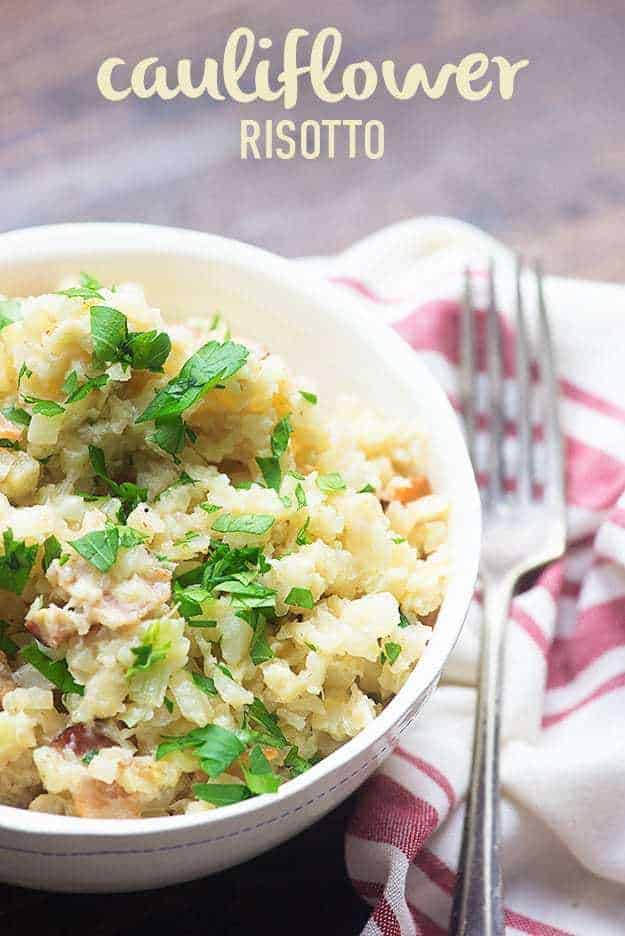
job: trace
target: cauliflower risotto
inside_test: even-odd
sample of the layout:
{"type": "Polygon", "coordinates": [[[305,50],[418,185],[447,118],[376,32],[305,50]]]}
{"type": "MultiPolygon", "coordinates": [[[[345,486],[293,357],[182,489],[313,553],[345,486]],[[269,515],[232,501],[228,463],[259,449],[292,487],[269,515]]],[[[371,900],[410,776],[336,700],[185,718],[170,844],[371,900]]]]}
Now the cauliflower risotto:
{"type": "Polygon", "coordinates": [[[321,388],[291,374],[282,358],[231,332],[218,314],[169,325],[134,283],[105,288],[93,277],[82,273],[80,280],[53,294],[0,301],[0,767],[0,803],[70,816],[117,818],[200,812],[272,792],[367,727],[410,675],[427,642],[447,585],[446,501],[431,490],[425,472],[426,443],[418,428],[363,410],[353,398],[326,405],[321,388]]]}

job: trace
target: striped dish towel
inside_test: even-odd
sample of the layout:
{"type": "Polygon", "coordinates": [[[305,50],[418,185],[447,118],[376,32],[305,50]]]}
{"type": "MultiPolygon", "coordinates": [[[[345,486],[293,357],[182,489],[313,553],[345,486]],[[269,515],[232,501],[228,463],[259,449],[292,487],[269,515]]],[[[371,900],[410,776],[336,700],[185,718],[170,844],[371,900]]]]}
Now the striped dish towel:
{"type": "MultiPolygon", "coordinates": [[[[503,846],[507,932],[549,936],[623,936],[625,928],[625,538],[625,288],[551,278],[546,289],[561,378],[563,426],[566,434],[569,543],[565,557],[544,570],[534,587],[515,598],[511,609],[507,643],[501,767],[503,846]]],[[[447,932],[470,766],[480,610],[477,596],[439,688],[397,750],[363,788],[345,841],[348,871],[356,889],[373,907],[365,936],[441,936],[447,932]]],[[[470,265],[477,283],[489,256],[495,257],[500,285],[499,304],[505,318],[513,307],[513,260],[503,247],[467,225],[444,219],[422,219],[386,229],[331,260],[310,261],[318,271],[363,300],[363,308],[388,321],[429,365],[454,401],[457,387],[459,305],[464,267],[470,265]]],[[[508,379],[512,372],[514,334],[508,326],[505,338],[508,379]]],[[[508,443],[514,447],[514,425],[510,425],[508,443]]]]}

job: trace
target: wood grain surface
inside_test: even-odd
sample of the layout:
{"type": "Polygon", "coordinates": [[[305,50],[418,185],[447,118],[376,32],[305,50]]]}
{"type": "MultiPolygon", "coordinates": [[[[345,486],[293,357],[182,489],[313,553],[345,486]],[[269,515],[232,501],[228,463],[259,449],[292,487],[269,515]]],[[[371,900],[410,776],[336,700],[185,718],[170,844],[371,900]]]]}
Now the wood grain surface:
{"type": "MultiPolygon", "coordinates": [[[[595,278],[624,279],[621,243],[625,226],[625,107],[623,51],[625,4],[622,0],[345,0],[175,0],[0,0],[0,230],[58,221],[133,220],[185,226],[234,236],[292,256],[336,251],[384,225],[419,214],[453,215],[473,222],[520,249],[543,256],[549,271],[595,278]],[[380,94],[367,104],[328,108],[304,93],[293,119],[345,116],[382,119],[386,126],[386,156],[379,162],[345,159],[244,162],[239,159],[239,122],[242,117],[281,117],[278,108],[183,100],[107,102],[99,96],[94,77],[103,58],[116,54],[131,62],[154,54],[167,64],[183,57],[219,56],[230,30],[245,24],[279,42],[289,28],[335,25],[343,30],[345,61],[394,59],[403,67],[419,60],[432,69],[474,50],[531,60],[511,101],[464,102],[452,93],[435,102],[419,97],[402,105],[380,94]]],[[[354,803],[349,803],[304,835],[247,865],[203,881],[146,895],[107,897],[49,896],[0,886],[0,928],[3,934],[153,934],[155,930],[215,936],[246,934],[352,936],[360,931],[367,914],[346,881],[342,856],[344,827],[354,803]]]]}
{"type": "Polygon", "coordinates": [[[520,249],[541,254],[551,272],[619,280],[624,276],[619,245],[625,222],[625,106],[623,52],[624,0],[380,0],[263,0],[106,0],[0,0],[0,173],[2,197],[0,229],[65,220],[137,220],[186,226],[235,236],[290,255],[335,251],[393,221],[424,213],[453,215],[476,223],[520,249]],[[246,25],[274,38],[274,54],[288,28],[298,25],[315,32],[328,23],[343,29],[345,62],[393,58],[401,67],[419,61],[434,69],[473,50],[531,60],[511,101],[465,102],[452,92],[435,102],[421,96],[402,104],[380,93],[364,104],[323,105],[304,92],[294,119],[346,116],[383,119],[386,125],[386,155],[382,160],[240,161],[239,118],[283,117],[278,107],[187,100],[106,102],[98,93],[95,79],[98,65],[106,56],[117,55],[131,62],[153,54],[166,63],[221,55],[226,37],[235,26],[246,25]]]}

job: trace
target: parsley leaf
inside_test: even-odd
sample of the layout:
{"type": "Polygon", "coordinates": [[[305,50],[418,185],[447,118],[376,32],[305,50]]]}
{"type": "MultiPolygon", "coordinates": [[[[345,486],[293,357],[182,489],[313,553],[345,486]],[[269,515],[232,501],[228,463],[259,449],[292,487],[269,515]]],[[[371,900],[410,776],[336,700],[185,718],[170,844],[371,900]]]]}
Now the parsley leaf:
{"type": "Polygon", "coordinates": [[[62,552],[61,544],[54,534],[45,539],[43,546],[44,550],[44,556],[42,562],[42,567],[45,574],[54,559],[60,559],[62,552]]]}
{"type": "Polygon", "coordinates": [[[293,587],[290,591],[285,600],[286,604],[307,609],[312,609],[314,606],[314,601],[313,596],[310,590],[306,588],[301,588],[293,587]]]}
{"type": "Polygon", "coordinates": [[[212,523],[212,529],[218,532],[227,533],[241,533],[261,535],[267,532],[273,525],[275,521],[274,517],[270,515],[256,514],[242,514],[238,515],[227,513],[223,513],[212,523]]]}
{"type": "Polygon", "coordinates": [[[98,290],[102,288],[102,284],[95,277],[90,274],[85,272],[81,272],[79,278],[81,286],[92,289],[98,290]]]}
{"type": "Polygon", "coordinates": [[[287,450],[290,436],[292,433],[292,429],[288,415],[280,420],[276,425],[273,430],[271,438],[271,446],[272,454],[278,458],[287,450]]]}
{"type": "Polygon", "coordinates": [[[192,675],[193,682],[198,688],[208,696],[213,697],[218,694],[213,679],[195,671],[192,675]]]}
{"type": "Polygon", "coordinates": [[[338,472],[333,472],[325,475],[319,475],[316,480],[317,487],[324,493],[333,493],[344,490],[347,488],[344,480],[338,472]]]}
{"type": "Polygon", "coordinates": [[[12,299],[0,300],[0,330],[1,330],[19,320],[22,318],[21,311],[21,304],[18,300],[12,299]]]}
{"type": "Polygon", "coordinates": [[[303,487],[299,481],[298,482],[295,488],[295,495],[298,506],[298,510],[299,509],[307,505],[307,501],[305,492],[303,487]]]}
{"type": "Polygon", "coordinates": [[[121,361],[123,354],[123,347],[128,335],[126,316],[114,308],[103,306],[91,306],[90,311],[91,332],[93,348],[93,360],[95,364],[105,365],[121,361]]]}
{"type": "Polygon", "coordinates": [[[159,621],[155,621],[149,625],[144,633],[138,646],[130,648],[136,660],[126,672],[126,677],[130,679],[139,672],[144,672],[165,659],[171,646],[171,640],[163,638],[159,621]]]}
{"type": "Polygon", "coordinates": [[[65,407],[54,401],[42,399],[36,397],[24,395],[24,401],[34,406],[33,407],[33,413],[43,415],[50,418],[57,416],[65,412],[65,407]]]}
{"type": "Polygon", "coordinates": [[[284,766],[290,770],[292,776],[297,776],[305,772],[313,766],[312,763],[301,756],[297,747],[293,745],[290,749],[284,762],[284,766]]]}
{"type": "Polygon", "coordinates": [[[260,729],[271,739],[271,743],[274,747],[281,748],[288,746],[288,743],[278,724],[278,720],[276,715],[269,712],[263,702],[259,698],[255,698],[253,703],[245,708],[245,724],[252,728],[260,729]]]}
{"type": "Polygon", "coordinates": [[[80,538],[69,543],[79,554],[93,565],[100,571],[104,573],[108,572],[116,560],[120,544],[118,527],[110,525],[103,529],[90,532],[80,538]]]}
{"type": "Polygon", "coordinates": [[[148,440],[152,442],[169,454],[173,456],[175,461],[178,463],[177,454],[184,448],[186,427],[182,419],[178,416],[168,419],[159,419],[155,421],[156,431],[148,436],[148,440]]]}
{"type": "Polygon", "coordinates": [[[399,627],[404,628],[408,627],[412,624],[400,608],[399,609],[399,627]]]}
{"type": "Polygon", "coordinates": [[[309,403],[313,405],[317,404],[318,400],[317,395],[311,392],[300,390],[299,392],[302,397],[309,403]]]}
{"type": "Polygon", "coordinates": [[[154,372],[163,372],[163,365],[171,352],[171,340],[165,332],[158,333],[155,329],[146,332],[130,333],[125,344],[131,359],[133,369],[145,369],[154,372]]]}
{"type": "Polygon", "coordinates": [[[76,682],[69,670],[66,661],[62,659],[54,661],[43,652],[35,641],[22,649],[22,656],[47,679],[63,693],[73,693],[81,696],[84,695],[84,687],[76,682]]]}
{"type": "Polygon", "coordinates": [[[244,365],[249,353],[247,348],[229,341],[224,343],[213,341],[206,344],[187,360],[178,375],[159,391],[143,413],[138,417],[137,422],[169,418],[179,416],[217,384],[232,376],[244,365]]]}
{"type": "Polygon", "coordinates": [[[312,541],[307,531],[308,527],[310,523],[310,516],[308,516],[304,524],[299,531],[296,537],[296,543],[301,546],[310,544],[312,541]]]}
{"type": "Polygon", "coordinates": [[[282,782],[281,778],[273,772],[270,764],[261,748],[257,745],[251,751],[249,755],[249,768],[241,763],[241,768],[248,788],[254,795],[261,795],[267,793],[275,793],[278,789],[282,782]]]}
{"type": "Polygon", "coordinates": [[[272,488],[278,493],[280,489],[282,478],[281,468],[279,458],[274,455],[269,457],[256,457],[256,463],[260,469],[267,487],[272,488]]]}
{"type": "Polygon", "coordinates": [[[92,749],[85,754],[81,759],[84,764],[88,766],[94,758],[100,751],[97,749],[92,749]]]}
{"type": "Polygon", "coordinates": [[[0,619],[0,650],[10,657],[14,656],[19,651],[19,646],[11,639],[7,635],[7,631],[9,627],[9,623],[0,619]]]}
{"type": "Polygon", "coordinates": [[[246,608],[271,608],[275,606],[276,590],[252,581],[247,581],[242,575],[241,577],[220,583],[215,586],[214,590],[228,593],[234,603],[246,608]]]}
{"type": "Polygon", "coordinates": [[[199,799],[210,803],[216,806],[225,806],[240,802],[252,796],[251,792],[245,785],[236,784],[198,783],[193,785],[193,793],[199,799]]]}
{"type": "Polygon", "coordinates": [[[8,419],[16,424],[28,427],[31,421],[31,416],[26,410],[14,406],[10,406],[2,409],[2,414],[8,419]]]}
{"type": "Polygon", "coordinates": [[[368,483],[362,487],[357,493],[375,493],[375,488],[369,483],[368,483]]]}
{"type": "Polygon", "coordinates": [[[37,544],[26,546],[25,541],[14,540],[13,530],[9,528],[3,532],[4,555],[0,559],[0,587],[19,595],[22,594],[37,556],[38,548],[37,544]]]}
{"type": "Polygon", "coordinates": [[[82,384],[79,383],[77,372],[74,369],[66,378],[63,384],[63,390],[67,395],[65,402],[66,406],[72,404],[86,398],[93,390],[102,388],[108,382],[109,378],[107,374],[102,374],[93,378],[89,378],[82,384]]]}
{"type": "Polygon", "coordinates": [[[401,652],[401,647],[399,644],[389,641],[384,644],[384,651],[386,659],[390,666],[394,664],[401,652]]]}
{"type": "Polygon", "coordinates": [[[200,760],[201,767],[213,780],[223,773],[245,749],[245,745],[238,735],[215,724],[210,724],[202,728],[194,729],[186,735],[174,738],[166,738],[157,748],[155,758],[159,760],[173,751],[193,748],[200,760]]]}
{"type": "Polygon", "coordinates": [[[124,514],[126,518],[139,503],[147,501],[148,494],[147,490],[131,482],[118,483],[111,479],[107,472],[104,454],[102,449],[89,444],[89,458],[94,474],[105,483],[113,495],[122,501],[124,514]]]}
{"type": "Polygon", "coordinates": [[[101,294],[98,289],[91,286],[83,286],[77,287],[71,287],[65,290],[57,291],[56,295],[62,295],[71,298],[80,298],[84,300],[95,299],[102,301],[104,297],[101,294]]]}
{"type": "Polygon", "coordinates": [[[253,636],[250,645],[250,657],[255,666],[273,658],[274,654],[266,639],[266,632],[267,622],[265,616],[257,608],[244,611],[239,611],[237,616],[246,621],[251,627],[253,631],[253,636]]]}

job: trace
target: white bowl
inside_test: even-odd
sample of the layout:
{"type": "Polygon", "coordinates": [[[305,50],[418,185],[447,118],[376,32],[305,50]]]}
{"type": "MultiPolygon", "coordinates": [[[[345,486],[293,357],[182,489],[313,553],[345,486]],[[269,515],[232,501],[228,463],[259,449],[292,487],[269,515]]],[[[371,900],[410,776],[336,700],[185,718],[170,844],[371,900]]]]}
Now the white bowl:
{"type": "Polygon", "coordinates": [[[349,796],[387,756],[429,697],[460,631],[469,604],[477,572],[480,537],[479,497],[457,419],[441,388],[406,344],[388,328],[365,315],[360,305],[336,287],[311,277],[297,265],[254,247],[202,233],[160,227],[125,224],[78,224],[34,228],[0,235],[0,292],[13,296],[52,291],[62,276],[85,269],[108,283],[130,279],[145,284],[148,300],[176,317],[222,311],[237,333],[257,339],[282,355],[296,372],[313,377],[325,398],[344,390],[355,393],[364,403],[421,422],[431,439],[430,477],[436,490],[446,495],[451,503],[450,526],[451,571],[449,588],[426,652],[404,687],[369,728],[300,777],[288,782],[279,792],[200,815],[127,820],[102,820],[61,817],[0,806],[0,878],[5,882],[58,891],[120,891],[162,886],[207,875],[251,858],[302,831],[349,796]]]}

